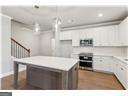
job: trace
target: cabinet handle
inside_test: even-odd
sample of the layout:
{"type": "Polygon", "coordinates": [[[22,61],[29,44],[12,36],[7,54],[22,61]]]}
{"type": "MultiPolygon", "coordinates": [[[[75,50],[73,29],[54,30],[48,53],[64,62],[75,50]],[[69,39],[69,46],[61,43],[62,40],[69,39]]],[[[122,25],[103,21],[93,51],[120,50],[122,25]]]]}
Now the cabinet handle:
{"type": "Polygon", "coordinates": [[[123,70],[123,68],[120,69],[123,70]]]}
{"type": "Polygon", "coordinates": [[[102,60],[99,61],[102,62],[102,60]]]}

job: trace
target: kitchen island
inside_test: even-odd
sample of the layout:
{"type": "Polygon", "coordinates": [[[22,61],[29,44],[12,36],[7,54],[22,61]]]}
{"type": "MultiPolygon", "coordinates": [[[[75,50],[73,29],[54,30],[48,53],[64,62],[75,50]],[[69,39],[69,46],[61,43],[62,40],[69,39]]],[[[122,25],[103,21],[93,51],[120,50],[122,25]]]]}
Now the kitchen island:
{"type": "Polygon", "coordinates": [[[27,78],[27,83],[33,86],[38,87],[42,89],[65,89],[63,90],[72,89],[76,89],[78,84],[78,61],[77,59],[67,58],[58,57],[42,56],[33,56],[35,57],[31,57],[19,59],[14,59],[14,88],[17,89],[18,87],[18,74],[19,66],[20,64],[28,66],[27,67],[27,73],[26,80],[27,78]]]}

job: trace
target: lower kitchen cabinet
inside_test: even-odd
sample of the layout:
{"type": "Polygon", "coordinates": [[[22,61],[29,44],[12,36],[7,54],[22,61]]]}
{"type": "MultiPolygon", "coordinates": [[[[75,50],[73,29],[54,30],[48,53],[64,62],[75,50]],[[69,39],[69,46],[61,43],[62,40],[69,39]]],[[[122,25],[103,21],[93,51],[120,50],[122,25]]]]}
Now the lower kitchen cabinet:
{"type": "Polygon", "coordinates": [[[113,72],[113,67],[112,60],[111,62],[112,57],[104,56],[94,56],[93,63],[93,69],[99,71],[109,72],[113,72]]]}
{"type": "Polygon", "coordinates": [[[121,61],[117,59],[116,61],[115,59],[115,63],[116,63],[114,67],[114,73],[123,86],[127,89],[128,89],[128,69],[126,65],[126,64],[121,61]]]}
{"type": "MultiPolygon", "coordinates": [[[[114,57],[110,56],[95,55],[94,54],[93,61],[93,67],[94,71],[104,72],[111,73],[115,74],[115,75],[123,86],[124,86],[125,89],[128,89],[128,68],[127,64],[126,64],[122,61],[114,57]]],[[[75,58],[78,59],[78,54],[73,54],[72,53],[71,58],[75,58]]]]}

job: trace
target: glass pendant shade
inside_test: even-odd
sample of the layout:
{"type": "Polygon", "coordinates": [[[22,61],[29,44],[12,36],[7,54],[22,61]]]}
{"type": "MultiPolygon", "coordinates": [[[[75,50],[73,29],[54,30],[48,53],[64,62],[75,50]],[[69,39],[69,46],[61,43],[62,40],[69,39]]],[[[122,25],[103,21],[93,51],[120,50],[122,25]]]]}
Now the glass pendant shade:
{"type": "Polygon", "coordinates": [[[39,23],[35,23],[34,28],[34,33],[35,35],[39,35],[41,33],[41,29],[39,23]]]}

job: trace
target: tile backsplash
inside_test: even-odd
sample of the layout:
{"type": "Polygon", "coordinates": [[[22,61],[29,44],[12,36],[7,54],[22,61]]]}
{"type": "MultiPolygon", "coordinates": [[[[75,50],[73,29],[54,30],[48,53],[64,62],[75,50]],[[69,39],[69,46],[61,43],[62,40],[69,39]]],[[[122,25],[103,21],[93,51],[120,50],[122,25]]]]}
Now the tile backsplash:
{"type": "Polygon", "coordinates": [[[83,52],[92,53],[99,55],[106,55],[117,56],[126,57],[128,53],[128,47],[127,49],[127,53],[126,51],[126,47],[73,47],[73,53],[79,53],[83,52]]]}

